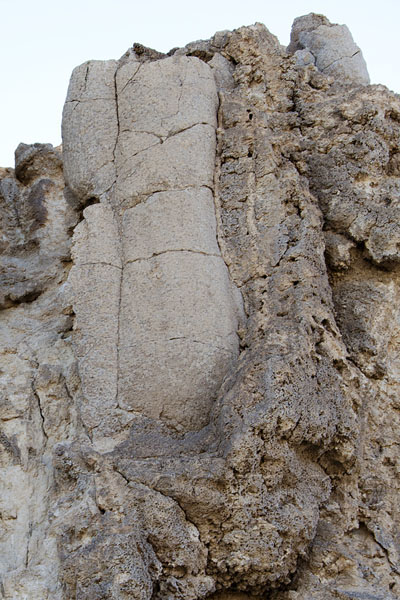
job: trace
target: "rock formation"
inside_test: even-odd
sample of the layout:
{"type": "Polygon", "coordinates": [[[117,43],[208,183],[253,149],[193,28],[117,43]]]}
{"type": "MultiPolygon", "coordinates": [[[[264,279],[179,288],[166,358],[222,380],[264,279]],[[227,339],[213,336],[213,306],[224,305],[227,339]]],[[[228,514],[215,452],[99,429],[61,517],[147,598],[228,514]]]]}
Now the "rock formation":
{"type": "Polygon", "coordinates": [[[17,147],[15,169],[0,170],[1,233],[1,398],[0,597],[9,600],[180,600],[215,599],[323,600],[338,599],[394,600],[400,596],[399,446],[400,442],[400,208],[400,98],[382,86],[370,86],[365,63],[347,28],[313,14],[295,20],[287,50],[261,23],[229,32],[163,54],[136,44],[118,61],[91,61],[74,69],[63,113],[63,150],[42,144],[17,147]]]}

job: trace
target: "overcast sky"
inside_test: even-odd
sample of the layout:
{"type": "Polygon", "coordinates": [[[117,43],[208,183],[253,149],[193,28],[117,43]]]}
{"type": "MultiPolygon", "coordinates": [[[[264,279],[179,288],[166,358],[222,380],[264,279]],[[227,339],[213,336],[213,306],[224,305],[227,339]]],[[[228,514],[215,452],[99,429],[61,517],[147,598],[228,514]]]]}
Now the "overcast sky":
{"type": "Polygon", "coordinates": [[[0,119],[0,166],[14,166],[14,149],[20,143],[49,142],[55,145],[61,143],[60,129],[61,113],[72,68],[87,60],[119,58],[135,41],[162,51],[199,39],[207,39],[217,31],[261,22],[286,45],[289,41],[291,25],[295,17],[312,12],[324,13],[332,22],[348,25],[357,44],[361,47],[369,69],[372,83],[383,83],[396,92],[400,92],[400,78],[398,74],[400,7],[400,0],[281,0],[203,0],[194,2],[178,0],[67,0],[0,0],[1,17],[0,58],[2,89],[0,119]]]}

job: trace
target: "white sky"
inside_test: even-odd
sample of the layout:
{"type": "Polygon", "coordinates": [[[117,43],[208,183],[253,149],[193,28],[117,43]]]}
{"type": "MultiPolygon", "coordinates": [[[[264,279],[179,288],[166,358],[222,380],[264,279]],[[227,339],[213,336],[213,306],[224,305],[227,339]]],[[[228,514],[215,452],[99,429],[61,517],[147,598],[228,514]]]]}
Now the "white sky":
{"type": "Polygon", "coordinates": [[[199,39],[207,39],[220,29],[232,29],[260,21],[286,45],[289,41],[291,25],[295,17],[312,12],[325,14],[331,22],[347,24],[366,59],[372,83],[383,83],[396,92],[400,92],[400,77],[398,73],[400,8],[400,0],[231,0],[202,0],[194,2],[179,0],[0,0],[1,29],[0,38],[1,103],[0,118],[0,166],[13,166],[15,149],[19,143],[47,142],[57,145],[61,142],[60,131],[61,113],[70,75],[73,68],[85,60],[119,58],[135,41],[162,51],[199,39]]]}

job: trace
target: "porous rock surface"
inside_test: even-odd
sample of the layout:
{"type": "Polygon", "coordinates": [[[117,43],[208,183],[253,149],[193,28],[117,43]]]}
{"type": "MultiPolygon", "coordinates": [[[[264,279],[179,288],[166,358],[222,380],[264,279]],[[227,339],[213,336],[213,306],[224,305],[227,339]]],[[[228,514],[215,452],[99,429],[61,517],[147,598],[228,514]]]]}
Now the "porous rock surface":
{"type": "Polygon", "coordinates": [[[90,61],[73,71],[63,117],[63,152],[44,144],[18,146],[15,170],[0,170],[1,232],[1,400],[0,597],[9,600],[129,599],[140,600],[243,600],[250,598],[277,600],[395,599],[400,596],[399,508],[400,380],[400,214],[400,99],[382,86],[369,86],[365,64],[346,27],[333,25],[320,14],[297,18],[288,50],[261,24],[216,34],[211,40],[196,42],[165,55],[136,44],[118,61],[90,61]]]}

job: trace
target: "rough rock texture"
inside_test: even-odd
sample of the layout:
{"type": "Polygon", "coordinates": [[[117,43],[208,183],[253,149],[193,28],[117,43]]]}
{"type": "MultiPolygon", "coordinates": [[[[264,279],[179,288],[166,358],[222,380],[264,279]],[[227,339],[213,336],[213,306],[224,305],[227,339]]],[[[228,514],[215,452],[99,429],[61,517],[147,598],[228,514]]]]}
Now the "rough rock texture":
{"type": "Polygon", "coordinates": [[[79,385],[75,358],[69,341],[73,320],[63,301],[65,282],[70,266],[70,235],[79,218],[62,195],[64,185],[60,150],[49,145],[37,144],[30,146],[22,144],[16,150],[16,170],[5,173],[0,182],[1,218],[1,301],[0,324],[1,338],[0,361],[0,391],[1,413],[0,438],[1,481],[0,512],[1,517],[0,540],[1,598],[23,599],[61,598],[58,575],[57,538],[50,530],[51,512],[55,497],[52,457],[55,444],[61,440],[75,440],[77,428],[77,415],[74,397],[79,385]]]}
{"type": "Polygon", "coordinates": [[[400,99],[382,86],[370,86],[362,57],[345,26],[333,26],[319,14],[296,19],[287,51],[262,24],[225,32],[164,55],[136,44],[118,61],[90,61],[73,72],[63,118],[64,193],[59,151],[47,145],[21,146],[16,151],[16,170],[0,172],[2,277],[1,460],[0,598],[14,599],[242,600],[252,598],[276,600],[395,599],[400,596],[399,506],[400,382],[399,177],[400,99]]]}

